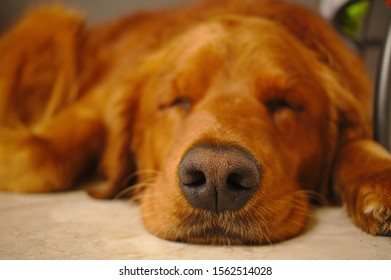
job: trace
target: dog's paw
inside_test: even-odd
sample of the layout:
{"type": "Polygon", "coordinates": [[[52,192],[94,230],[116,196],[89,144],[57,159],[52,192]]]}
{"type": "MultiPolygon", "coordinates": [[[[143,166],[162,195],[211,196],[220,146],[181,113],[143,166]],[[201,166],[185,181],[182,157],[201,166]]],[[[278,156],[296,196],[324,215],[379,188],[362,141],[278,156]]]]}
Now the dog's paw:
{"type": "MultiPolygon", "coordinates": [[[[375,175],[367,179],[364,185],[360,189],[356,198],[356,201],[351,201],[350,204],[352,206],[349,212],[357,225],[367,232],[373,235],[391,236],[391,172],[387,172],[375,175]]],[[[349,201],[348,203],[348,209],[349,207],[349,201]]]]}
{"type": "MultiPolygon", "coordinates": [[[[382,235],[391,236],[391,205],[386,205],[385,202],[377,197],[377,195],[372,192],[366,193],[362,211],[366,221],[367,221],[367,225],[368,232],[374,235],[382,235]]],[[[391,193],[390,194],[384,194],[390,197],[391,193]]]]}

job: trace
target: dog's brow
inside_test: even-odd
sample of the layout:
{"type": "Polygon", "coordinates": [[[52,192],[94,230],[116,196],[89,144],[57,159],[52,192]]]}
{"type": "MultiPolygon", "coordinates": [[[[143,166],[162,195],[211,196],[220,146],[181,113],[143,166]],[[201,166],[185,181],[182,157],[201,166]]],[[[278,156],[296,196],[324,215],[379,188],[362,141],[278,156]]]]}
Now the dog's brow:
{"type": "Polygon", "coordinates": [[[186,51],[182,54],[185,56],[190,56],[195,53],[202,48],[208,45],[214,44],[216,42],[220,41],[223,37],[227,35],[222,26],[216,23],[204,24],[195,29],[187,34],[182,38],[182,42],[186,44],[186,48],[182,48],[182,53],[184,49],[186,51]],[[189,44],[189,40],[192,42],[189,44]]]}

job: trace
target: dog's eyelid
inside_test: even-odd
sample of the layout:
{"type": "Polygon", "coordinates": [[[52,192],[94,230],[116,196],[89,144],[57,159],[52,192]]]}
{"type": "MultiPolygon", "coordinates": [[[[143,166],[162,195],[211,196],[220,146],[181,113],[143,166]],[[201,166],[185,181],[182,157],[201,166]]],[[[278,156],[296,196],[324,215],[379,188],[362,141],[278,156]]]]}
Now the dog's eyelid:
{"type": "Polygon", "coordinates": [[[186,111],[188,111],[190,108],[192,104],[192,102],[190,98],[182,97],[178,97],[172,102],[172,106],[179,107],[180,107],[186,111]]]}
{"type": "Polygon", "coordinates": [[[266,107],[269,112],[270,113],[274,113],[283,109],[287,109],[291,110],[296,113],[299,113],[303,111],[304,109],[304,107],[303,106],[293,102],[287,100],[281,99],[272,99],[274,100],[270,100],[265,103],[266,107]]]}
{"type": "Polygon", "coordinates": [[[169,101],[165,102],[159,106],[159,109],[162,110],[171,108],[175,107],[183,109],[185,111],[191,110],[190,109],[192,104],[192,100],[190,98],[182,97],[176,97],[169,101]]]}

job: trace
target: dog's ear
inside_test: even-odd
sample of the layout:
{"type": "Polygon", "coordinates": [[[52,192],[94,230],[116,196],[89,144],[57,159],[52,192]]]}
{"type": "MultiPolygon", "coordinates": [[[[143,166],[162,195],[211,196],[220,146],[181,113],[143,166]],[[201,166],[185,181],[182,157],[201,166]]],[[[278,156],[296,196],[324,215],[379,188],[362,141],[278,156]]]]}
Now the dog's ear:
{"type": "Polygon", "coordinates": [[[12,125],[16,123],[21,123],[25,125],[32,125],[51,116],[62,107],[77,98],[78,94],[77,72],[78,58],[78,50],[81,39],[84,22],[80,15],[72,11],[65,10],[59,6],[46,6],[28,12],[16,25],[0,38],[0,123],[12,125]]]}
{"type": "Polygon", "coordinates": [[[105,114],[107,116],[106,121],[109,122],[105,149],[102,156],[99,168],[101,172],[106,178],[106,182],[87,191],[94,198],[106,199],[113,198],[122,190],[135,183],[136,177],[133,176],[136,169],[135,159],[131,149],[131,145],[133,137],[133,128],[135,115],[137,110],[135,96],[132,91],[123,91],[120,95],[118,99],[114,99],[107,107],[105,114]]]}

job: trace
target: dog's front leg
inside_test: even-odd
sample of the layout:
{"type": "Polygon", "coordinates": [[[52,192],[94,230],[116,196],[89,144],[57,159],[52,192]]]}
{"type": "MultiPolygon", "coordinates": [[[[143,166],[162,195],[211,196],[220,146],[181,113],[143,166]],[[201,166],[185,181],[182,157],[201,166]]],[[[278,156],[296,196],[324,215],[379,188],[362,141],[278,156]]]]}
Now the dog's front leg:
{"type": "Polygon", "coordinates": [[[20,192],[49,192],[69,189],[77,178],[93,161],[103,150],[105,130],[101,122],[91,110],[80,104],[76,104],[61,112],[46,124],[40,124],[33,128],[6,130],[0,131],[0,190],[4,190],[20,192]]]}
{"type": "Polygon", "coordinates": [[[389,153],[378,144],[371,140],[359,140],[346,144],[342,149],[338,157],[335,172],[335,183],[340,192],[349,214],[355,223],[364,230],[374,235],[391,235],[391,157],[389,153]]]}

